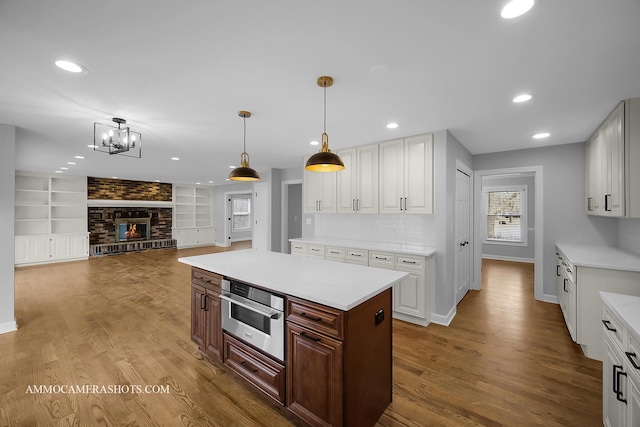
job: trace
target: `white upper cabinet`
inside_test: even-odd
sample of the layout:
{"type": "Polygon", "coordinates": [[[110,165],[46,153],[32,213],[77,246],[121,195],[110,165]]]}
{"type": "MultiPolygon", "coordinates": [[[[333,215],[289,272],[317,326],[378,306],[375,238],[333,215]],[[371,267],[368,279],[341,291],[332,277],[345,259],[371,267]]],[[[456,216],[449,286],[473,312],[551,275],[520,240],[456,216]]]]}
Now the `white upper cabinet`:
{"type": "Polygon", "coordinates": [[[341,151],[338,154],[345,165],[345,169],[337,174],[337,212],[342,213],[378,213],[378,144],[374,144],[341,151]]]}
{"type": "Polygon", "coordinates": [[[640,98],[622,101],[588,140],[585,147],[585,201],[587,214],[593,215],[640,218],[640,172],[636,166],[640,160],[640,98]]]}
{"type": "MultiPolygon", "coordinates": [[[[303,208],[305,213],[336,213],[336,174],[345,172],[312,172],[304,169],[303,188],[303,198],[304,204],[303,208]]],[[[308,158],[304,158],[305,165],[308,158]]]]}
{"type": "Polygon", "coordinates": [[[402,213],[427,214],[433,213],[433,134],[427,134],[386,142],[380,144],[380,175],[379,179],[380,197],[379,204],[381,213],[402,213]]]}

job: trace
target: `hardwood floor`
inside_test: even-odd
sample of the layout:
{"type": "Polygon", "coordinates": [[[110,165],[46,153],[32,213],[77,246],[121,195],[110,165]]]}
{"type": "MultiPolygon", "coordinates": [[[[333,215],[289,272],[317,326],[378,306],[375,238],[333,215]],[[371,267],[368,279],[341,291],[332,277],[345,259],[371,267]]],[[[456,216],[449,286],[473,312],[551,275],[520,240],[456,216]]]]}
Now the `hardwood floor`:
{"type": "MultiPolygon", "coordinates": [[[[18,332],[0,335],[0,426],[281,426],[292,425],[276,408],[240,382],[225,367],[202,360],[190,338],[189,266],[178,263],[176,258],[221,250],[213,247],[149,252],[89,259],[91,260],[16,269],[16,314],[19,326],[18,332]],[[167,386],[168,393],[144,393],[137,390],[117,393],[31,393],[38,385],[70,386],[95,385],[100,387],[167,386]]],[[[533,270],[531,265],[496,261],[483,263],[483,291],[471,291],[459,305],[457,316],[449,327],[434,325],[424,328],[398,321],[394,321],[394,400],[379,422],[378,426],[601,426],[601,363],[583,357],[580,348],[570,340],[558,306],[533,300],[533,270]]]]}

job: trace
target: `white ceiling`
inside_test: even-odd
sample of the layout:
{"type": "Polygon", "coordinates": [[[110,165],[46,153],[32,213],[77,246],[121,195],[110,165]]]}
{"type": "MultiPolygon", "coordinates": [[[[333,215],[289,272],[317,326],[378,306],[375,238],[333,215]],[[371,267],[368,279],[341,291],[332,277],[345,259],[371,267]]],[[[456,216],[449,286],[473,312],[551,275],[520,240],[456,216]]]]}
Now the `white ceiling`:
{"type": "Polygon", "coordinates": [[[247,122],[247,146],[252,166],[260,172],[301,165],[303,156],[317,151],[308,142],[321,138],[323,90],[316,85],[317,76],[332,75],[335,84],[327,90],[327,130],[333,150],[447,128],[473,154],[584,141],[619,100],[640,96],[640,0],[537,0],[530,13],[507,21],[499,13],[506,0],[328,0],[321,2],[306,0],[183,1],[155,0],[118,1],[78,0],[35,1],[0,0],[0,122],[17,125],[17,169],[51,173],[78,154],[87,157],[65,173],[187,183],[214,181],[221,185],[242,151],[242,120],[236,112],[246,109],[254,114],[247,122]],[[112,117],[124,117],[133,129],[143,134],[143,159],[112,156],[86,148],[93,140],[93,121],[108,123],[112,117]],[[53,65],[56,59],[72,59],[90,71],[82,76],[64,72],[53,65]],[[510,102],[520,92],[531,92],[535,98],[524,105],[510,102]],[[538,131],[549,131],[552,137],[540,142],[530,137],[538,131]],[[384,127],[390,120],[400,123],[394,131],[384,127]],[[379,65],[390,67],[387,73],[372,72],[379,65]]]}

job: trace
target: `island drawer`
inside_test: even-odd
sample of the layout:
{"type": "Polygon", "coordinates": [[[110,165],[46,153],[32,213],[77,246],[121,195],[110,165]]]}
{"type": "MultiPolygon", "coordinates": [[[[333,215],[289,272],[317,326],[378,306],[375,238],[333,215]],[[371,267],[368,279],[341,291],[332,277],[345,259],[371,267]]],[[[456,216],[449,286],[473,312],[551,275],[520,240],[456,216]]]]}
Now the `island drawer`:
{"type": "Polygon", "coordinates": [[[286,307],[286,320],[308,328],[323,334],[342,340],[344,332],[343,330],[344,316],[344,312],[330,307],[304,300],[292,297],[288,297],[286,307]]]}
{"type": "Polygon", "coordinates": [[[216,274],[211,272],[194,267],[192,267],[191,274],[192,279],[192,283],[200,285],[209,288],[217,288],[218,292],[220,289],[222,276],[216,274]]]}
{"type": "Polygon", "coordinates": [[[325,251],[326,259],[340,261],[344,262],[346,254],[346,249],[341,247],[335,247],[327,246],[325,251]]]}
{"type": "Polygon", "coordinates": [[[225,333],[223,338],[224,342],[224,364],[226,365],[239,375],[261,390],[269,397],[280,405],[284,405],[286,394],[285,384],[286,386],[285,367],[231,336],[225,333]]]}
{"type": "Polygon", "coordinates": [[[364,265],[368,265],[368,250],[354,249],[347,249],[345,259],[346,263],[350,263],[364,265]]]}

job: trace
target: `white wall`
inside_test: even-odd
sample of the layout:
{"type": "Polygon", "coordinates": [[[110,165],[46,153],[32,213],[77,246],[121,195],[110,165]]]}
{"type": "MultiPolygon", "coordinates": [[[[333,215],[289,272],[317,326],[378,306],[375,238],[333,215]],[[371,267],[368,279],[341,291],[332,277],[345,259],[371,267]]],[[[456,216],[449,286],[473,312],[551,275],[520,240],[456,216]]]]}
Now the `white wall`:
{"type": "Polygon", "coordinates": [[[640,219],[618,219],[618,245],[620,248],[636,254],[640,256],[640,219]]]}
{"type": "Polygon", "coordinates": [[[473,157],[473,170],[484,170],[543,165],[543,217],[544,223],[543,252],[544,256],[543,265],[543,294],[555,296],[557,292],[555,273],[555,242],[579,244],[590,244],[616,246],[618,239],[617,219],[586,216],[584,209],[584,183],[585,179],[584,168],[584,143],[562,145],[478,155],[473,157]]]}
{"type": "Polygon", "coordinates": [[[15,319],[14,294],[14,210],[15,184],[15,126],[0,124],[0,198],[1,202],[0,207],[0,334],[16,330],[17,326],[15,319]]]}

